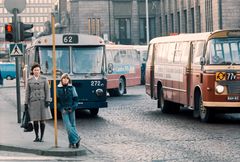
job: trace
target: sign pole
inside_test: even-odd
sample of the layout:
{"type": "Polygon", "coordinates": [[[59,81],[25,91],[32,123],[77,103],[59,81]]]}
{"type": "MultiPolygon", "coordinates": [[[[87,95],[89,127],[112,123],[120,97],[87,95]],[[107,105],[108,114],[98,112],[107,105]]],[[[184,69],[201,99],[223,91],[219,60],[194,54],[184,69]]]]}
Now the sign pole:
{"type": "MultiPolygon", "coordinates": [[[[15,32],[15,38],[14,42],[16,43],[19,42],[20,38],[19,24],[18,26],[19,21],[17,15],[17,14],[22,12],[25,9],[26,5],[26,0],[5,0],[4,2],[4,6],[7,10],[9,12],[13,14],[14,15],[12,19],[13,24],[15,32]]],[[[17,57],[15,57],[16,71],[16,86],[17,104],[17,119],[18,123],[21,123],[21,106],[20,89],[20,73],[19,62],[19,58],[17,57]]]]}
{"type": "Polygon", "coordinates": [[[145,4],[146,2],[146,7],[145,5],[146,9],[146,42],[148,46],[149,43],[149,15],[148,11],[149,13],[148,8],[148,0],[146,0],[145,4]]]}
{"type": "MultiPolygon", "coordinates": [[[[20,73],[19,62],[19,58],[17,57],[15,57],[16,73],[16,87],[17,103],[17,122],[20,123],[21,123],[21,105],[20,88],[20,73]]],[[[17,29],[15,33],[16,35],[15,34],[15,39],[14,41],[15,43],[18,42],[19,38],[19,32],[17,28],[18,28],[18,16],[17,18],[18,9],[14,8],[13,11],[14,17],[13,15],[13,20],[15,29],[17,29]]]]}
{"type": "Polygon", "coordinates": [[[57,132],[58,134],[57,129],[57,104],[56,87],[56,56],[55,39],[55,28],[54,23],[55,25],[55,19],[54,14],[53,12],[51,17],[52,27],[52,49],[53,49],[52,53],[53,59],[52,58],[53,70],[53,90],[54,88],[53,92],[54,96],[53,102],[54,100],[54,127],[55,143],[55,147],[58,147],[57,136],[57,132]]]}

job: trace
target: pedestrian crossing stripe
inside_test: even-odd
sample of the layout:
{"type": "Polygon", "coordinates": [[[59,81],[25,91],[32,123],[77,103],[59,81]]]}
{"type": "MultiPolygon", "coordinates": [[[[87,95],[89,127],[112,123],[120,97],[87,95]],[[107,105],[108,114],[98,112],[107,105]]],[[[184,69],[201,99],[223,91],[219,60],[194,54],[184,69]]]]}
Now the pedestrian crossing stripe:
{"type": "Polygon", "coordinates": [[[21,44],[10,44],[10,56],[23,56],[23,51],[22,53],[23,47],[22,49],[23,45],[21,44]]]}

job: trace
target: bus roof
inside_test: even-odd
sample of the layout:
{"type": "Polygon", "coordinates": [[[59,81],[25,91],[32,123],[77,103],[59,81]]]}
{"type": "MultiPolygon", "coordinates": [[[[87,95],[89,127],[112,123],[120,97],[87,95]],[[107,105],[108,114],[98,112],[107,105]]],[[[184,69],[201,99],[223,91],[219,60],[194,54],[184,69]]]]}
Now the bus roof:
{"type": "MultiPolygon", "coordinates": [[[[104,41],[101,37],[97,36],[84,34],[70,33],[67,33],[63,34],[55,34],[55,44],[58,46],[83,46],[100,45],[104,45],[104,41]],[[69,36],[73,36],[76,38],[77,36],[77,40],[76,40],[72,42],[69,41],[64,43],[64,35],[66,39],[68,35],[69,36]]],[[[30,46],[43,46],[52,45],[52,35],[46,35],[48,36],[43,36],[36,39],[32,42],[30,46]]]]}
{"type": "Polygon", "coordinates": [[[198,33],[182,34],[170,36],[160,37],[155,38],[150,41],[150,44],[165,42],[176,42],[189,41],[204,40],[206,41],[210,39],[215,38],[231,37],[240,37],[240,29],[230,29],[226,30],[219,30],[212,32],[198,33]]]}

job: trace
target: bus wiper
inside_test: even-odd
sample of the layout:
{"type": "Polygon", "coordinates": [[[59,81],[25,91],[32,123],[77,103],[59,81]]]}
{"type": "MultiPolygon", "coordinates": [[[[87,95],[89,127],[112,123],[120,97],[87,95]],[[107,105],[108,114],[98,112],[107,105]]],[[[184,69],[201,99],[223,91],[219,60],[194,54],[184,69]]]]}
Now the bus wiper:
{"type": "Polygon", "coordinates": [[[219,64],[228,65],[232,65],[232,62],[226,61],[224,61],[219,64]]]}

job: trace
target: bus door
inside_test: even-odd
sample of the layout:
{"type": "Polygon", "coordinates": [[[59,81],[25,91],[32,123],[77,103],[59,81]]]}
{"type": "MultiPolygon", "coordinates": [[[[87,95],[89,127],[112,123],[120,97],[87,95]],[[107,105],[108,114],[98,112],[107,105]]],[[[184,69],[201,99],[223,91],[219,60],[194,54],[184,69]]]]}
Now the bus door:
{"type": "Polygon", "coordinates": [[[195,42],[191,42],[191,50],[189,68],[190,69],[189,72],[190,72],[188,78],[189,78],[188,85],[188,105],[193,106],[194,104],[194,90],[197,85],[201,85],[202,81],[202,72],[201,68],[200,61],[201,56],[203,56],[204,46],[205,42],[203,41],[193,41],[195,42]]]}
{"type": "Polygon", "coordinates": [[[178,49],[178,50],[181,54],[181,62],[180,60],[181,68],[182,69],[180,75],[179,89],[180,103],[182,103],[184,105],[188,105],[189,101],[189,92],[191,85],[190,77],[191,75],[191,65],[190,61],[191,59],[190,42],[182,42],[177,45],[178,49]]]}
{"type": "Polygon", "coordinates": [[[153,98],[154,82],[154,62],[153,47],[155,45],[151,44],[150,43],[148,53],[148,57],[146,65],[146,72],[145,81],[146,81],[145,85],[146,89],[146,93],[152,97],[150,98],[153,98]]]}

